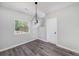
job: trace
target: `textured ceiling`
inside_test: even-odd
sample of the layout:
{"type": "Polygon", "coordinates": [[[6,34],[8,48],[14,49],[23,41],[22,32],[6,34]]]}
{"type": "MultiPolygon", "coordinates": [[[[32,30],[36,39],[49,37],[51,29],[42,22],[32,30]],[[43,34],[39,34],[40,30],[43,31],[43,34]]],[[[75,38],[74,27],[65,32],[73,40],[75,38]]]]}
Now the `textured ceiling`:
{"type": "MultiPolygon", "coordinates": [[[[35,6],[34,2],[0,2],[0,6],[1,6],[11,9],[22,12],[27,13],[31,15],[33,15],[35,12],[35,6]]],[[[56,9],[57,10],[70,5],[75,3],[69,2],[38,2],[38,13],[40,17],[44,17],[45,15],[52,11],[53,13],[56,9]]]]}

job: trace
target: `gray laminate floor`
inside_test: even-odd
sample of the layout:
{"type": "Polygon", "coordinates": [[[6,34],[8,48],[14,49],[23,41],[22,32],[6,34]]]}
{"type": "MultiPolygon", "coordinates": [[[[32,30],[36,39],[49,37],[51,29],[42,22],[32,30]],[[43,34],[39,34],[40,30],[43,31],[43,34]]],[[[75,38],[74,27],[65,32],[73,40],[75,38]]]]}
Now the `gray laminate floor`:
{"type": "Polygon", "coordinates": [[[69,53],[63,52],[57,48],[56,47],[55,45],[47,42],[44,42],[40,40],[36,40],[31,42],[30,42],[23,45],[21,45],[17,47],[13,48],[3,52],[0,52],[0,56],[71,56],[73,55],[69,53]]]}

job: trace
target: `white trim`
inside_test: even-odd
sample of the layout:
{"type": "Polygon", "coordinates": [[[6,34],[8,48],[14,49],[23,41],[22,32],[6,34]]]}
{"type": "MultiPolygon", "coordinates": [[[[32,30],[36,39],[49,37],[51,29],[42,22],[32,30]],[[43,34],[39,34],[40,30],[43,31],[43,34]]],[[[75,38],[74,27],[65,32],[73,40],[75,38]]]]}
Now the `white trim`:
{"type": "Polygon", "coordinates": [[[37,39],[34,39],[24,42],[21,43],[16,45],[11,46],[6,48],[0,49],[0,52],[13,48],[18,46],[21,45],[25,44],[32,41],[36,40],[37,39]]]}
{"type": "Polygon", "coordinates": [[[47,40],[38,39],[43,41],[46,42],[50,42],[47,40]]]}
{"type": "Polygon", "coordinates": [[[66,49],[67,49],[73,52],[78,53],[79,53],[79,51],[73,50],[67,47],[57,44],[56,45],[56,46],[66,49]]]}

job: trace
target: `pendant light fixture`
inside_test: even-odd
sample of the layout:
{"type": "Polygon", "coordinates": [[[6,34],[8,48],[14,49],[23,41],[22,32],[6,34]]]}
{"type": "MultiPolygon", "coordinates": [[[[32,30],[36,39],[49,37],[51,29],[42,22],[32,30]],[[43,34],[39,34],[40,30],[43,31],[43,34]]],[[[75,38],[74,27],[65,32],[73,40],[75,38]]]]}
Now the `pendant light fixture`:
{"type": "Polygon", "coordinates": [[[37,10],[37,4],[39,3],[35,2],[35,6],[36,10],[35,17],[36,22],[34,23],[37,24],[38,23],[38,19],[37,10]]]}
{"type": "Polygon", "coordinates": [[[35,2],[34,5],[35,3],[35,13],[32,19],[32,22],[35,27],[39,22],[39,18],[37,12],[38,14],[37,9],[37,4],[39,3],[35,2]]]}

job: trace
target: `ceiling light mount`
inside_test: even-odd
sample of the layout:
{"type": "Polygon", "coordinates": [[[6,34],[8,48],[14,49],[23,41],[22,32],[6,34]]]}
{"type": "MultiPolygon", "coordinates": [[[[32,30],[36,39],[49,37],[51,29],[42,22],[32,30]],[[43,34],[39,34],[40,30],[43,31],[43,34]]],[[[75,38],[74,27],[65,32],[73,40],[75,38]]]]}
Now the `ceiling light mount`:
{"type": "Polygon", "coordinates": [[[37,4],[37,2],[34,3],[37,4]]]}

